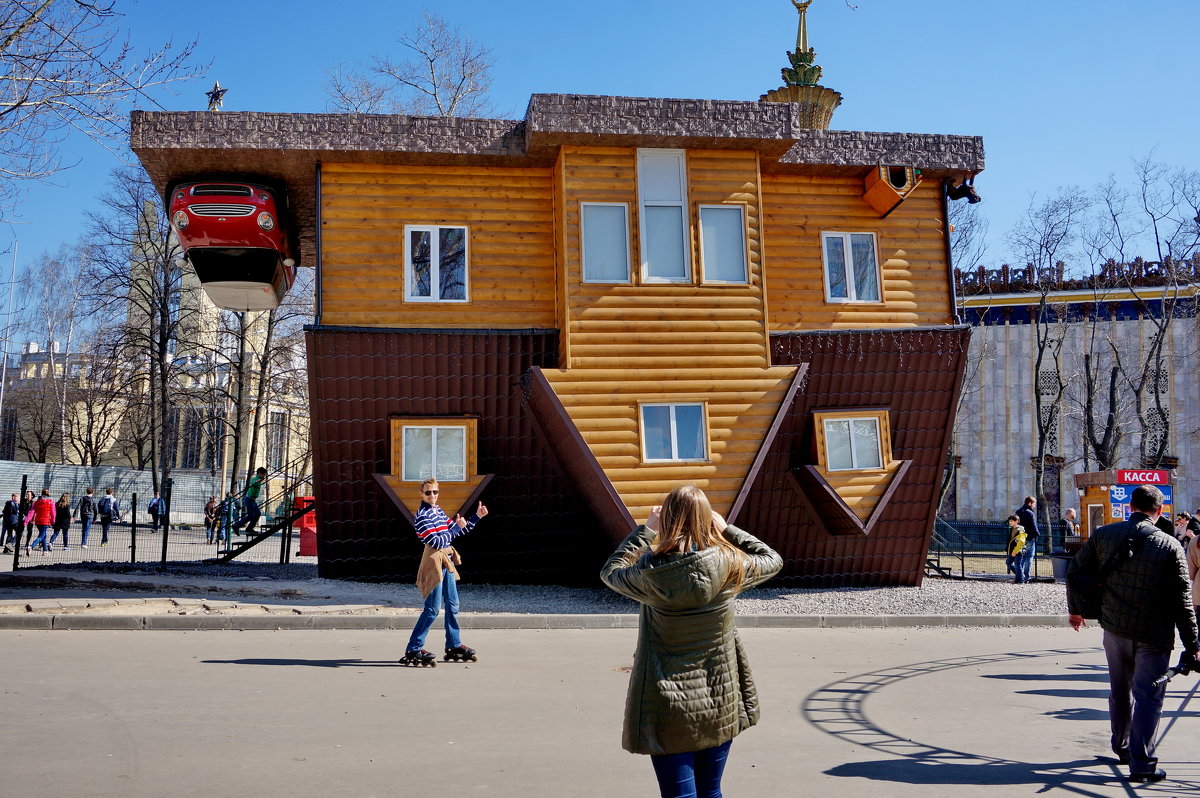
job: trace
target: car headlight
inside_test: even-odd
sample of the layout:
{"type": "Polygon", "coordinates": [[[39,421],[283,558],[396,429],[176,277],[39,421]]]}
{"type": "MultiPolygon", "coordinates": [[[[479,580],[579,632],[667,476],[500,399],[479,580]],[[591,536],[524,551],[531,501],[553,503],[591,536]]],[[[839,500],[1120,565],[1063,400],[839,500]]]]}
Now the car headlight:
{"type": "Polygon", "coordinates": [[[259,227],[265,231],[272,231],[275,227],[275,221],[272,215],[267,212],[263,212],[258,215],[257,220],[259,227]]]}
{"type": "Polygon", "coordinates": [[[188,215],[184,211],[180,210],[173,215],[173,222],[178,230],[182,230],[186,229],[189,223],[188,215]]]}

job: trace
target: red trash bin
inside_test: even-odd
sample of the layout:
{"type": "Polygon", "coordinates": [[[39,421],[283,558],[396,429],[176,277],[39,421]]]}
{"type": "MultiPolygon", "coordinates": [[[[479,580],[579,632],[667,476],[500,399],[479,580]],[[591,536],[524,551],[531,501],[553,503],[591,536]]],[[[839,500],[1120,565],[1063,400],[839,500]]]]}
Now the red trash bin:
{"type": "MultiPolygon", "coordinates": [[[[299,519],[299,556],[317,556],[316,519],[314,509],[299,519]]],[[[313,505],[316,497],[310,496],[296,496],[294,508],[300,510],[313,505]]]]}

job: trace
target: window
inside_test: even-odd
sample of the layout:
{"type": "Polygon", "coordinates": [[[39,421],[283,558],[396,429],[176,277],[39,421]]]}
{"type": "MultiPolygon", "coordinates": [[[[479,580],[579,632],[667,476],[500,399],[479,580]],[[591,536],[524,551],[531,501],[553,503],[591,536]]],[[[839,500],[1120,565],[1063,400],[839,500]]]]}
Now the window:
{"type": "Polygon", "coordinates": [[[405,293],[407,301],[467,301],[467,228],[459,226],[410,226],[405,226],[406,246],[406,282],[405,293]]]}
{"type": "Polygon", "coordinates": [[[826,471],[877,470],[884,469],[891,459],[887,410],[865,410],[860,411],[820,412],[815,414],[818,442],[818,455],[820,464],[826,471]]]}
{"type": "Polygon", "coordinates": [[[704,282],[737,283],[747,283],[746,242],[744,207],[740,205],[701,205],[699,209],[701,253],[701,261],[704,282]]]}
{"type": "Polygon", "coordinates": [[[466,469],[466,428],[459,426],[433,427],[426,426],[407,427],[403,428],[403,481],[419,481],[429,478],[447,481],[463,481],[467,478],[466,469]]]}
{"type": "Polygon", "coordinates": [[[686,210],[686,188],[685,153],[681,150],[638,150],[638,181],[640,212],[642,274],[644,282],[690,282],[690,260],[688,250],[688,226],[686,210]]]}
{"type": "Polygon", "coordinates": [[[267,429],[267,468],[273,472],[282,470],[287,463],[286,458],[287,441],[289,428],[287,412],[269,411],[269,423],[267,429]]]}
{"type": "Polygon", "coordinates": [[[707,461],[707,436],[704,405],[700,403],[682,404],[641,404],[640,411],[644,462],[707,461]]]}
{"type": "Polygon", "coordinates": [[[629,233],[628,228],[628,206],[623,203],[581,203],[581,241],[583,281],[597,283],[630,283],[629,233]]]}
{"type": "Polygon", "coordinates": [[[827,302],[881,302],[879,268],[876,254],[875,237],[873,233],[853,233],[823,232],[821,236],[825,269],[825,288],[827,302]]]}

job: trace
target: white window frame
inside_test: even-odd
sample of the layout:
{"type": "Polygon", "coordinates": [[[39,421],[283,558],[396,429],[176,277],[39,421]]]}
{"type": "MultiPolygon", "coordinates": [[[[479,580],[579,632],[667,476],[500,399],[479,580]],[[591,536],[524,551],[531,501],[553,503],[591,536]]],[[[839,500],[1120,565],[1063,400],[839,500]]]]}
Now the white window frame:
{"type": "Polygon", "coordinates": [[[686,150],[678,149],[639,148],[637,152],[638,179],[639,239],[641,264],[640,275],[643,284],[689,284],[693,283],[690,247],[690,216],[688,206],[688,199],[686,150]],[[678,207],[681,213],[683,237],[682,246],[684,277],[676,279],[650,276],[647,249],[646,220],[647,215],[645,211],[646,207],[678,207]],[[644,196],[641,174],[642,160],[644,156],[674,156],[679,162],[680,201],[646,200],[644,196]]]}
{"type": "Polygon", "coordinates": [[[822,231],[820,235],[820,244],[823,268],[823,289],[826,303],[856,303],[883,304],[884,291],[879,252],[878,237],[874,232],[862,231],[822,231]],[[871,237],[875,265],[876,279],[879,295],[878,299],[860,299],[855,295],[856,289],[854,277],[853,252],[851,242],[851,235],[867,235],[871,237]],[[832,237],[842,240],[843,253],[847,274],[847,297],[832,297],[830,287],[830,271],[827,254],[826,241],[832,237]]]}
{"type": "Polygon", "coordinates": [[[669,463],[708,462],[710,458],[710,429],[706,403],[702,401],[685,401],[681,402],[652,402],[638,403],[638,419],[643,463],[669,463]],[[678,458],[678,433],[676,421],[676,412],[677,407],[699,407],[703,428],[704,450],[702,458],[678,458]],[[645,421],[643,409],[648,407],[668,407],[670,411],[670,438],[672,457],[668,458],[650,458],[646,451],[645,421]]]}
{"type": "Polygon", "coordinates": [[[699,204],[698,209],[699,239],[702,281],[707,284],[730,285],[744,285],[749,284],[748,240],[746,225],[747,216],[745,204],[726,203],[724,204],[699,204]],[[741,250],[742,280],[724,280],[708,276],[709,264],[708,257],[704,247],[704,213],[705,209],[736,210],[739,214],[741,232],[741,250]]]}
{"type": "Polygon", "coordinates": [[[886,467],[885,456],[883,449],[883,431],[880,424],[880,418],[875,415],[865,415],[863,416],[844,416],[822,419],[826,466],[826,470],[830,472],[869,471],[877,471],[886,467]],[[855,437],[852,431],[850,435],[850,446],[851,466],[846,468],[834,468],[829,463],[829,424],[847,422],[852,430],[854,422],[869,421],[873,423],[875,427],[878,465],[858,465],[858,454],[855,448],[855,437]]]}
{"type": "Polygon", "coordinates": [[[419,224],[405,225],[403,231],[405,302],[467,303],[470,299],[469,282],[470,268],[470,230],[468,224],[419,224]],[[440,252],[439,231],[445,229],[462,229],[464,234],[464,297],[460,299],[444,299],[440,297],[440,252]],[[413,293],[414,283],[414,273],[412,261],[411,233],[419,231],[430,233],[430,276],[431,296],[418,296],[413,293]]]}
{"type": "Polygon", "coordinates": [[[470,439],[471,431],[469,425],[455,424],[434,425],[426,424],[411,424],[402,426],[400,439],[402,448],[401,453],[401,462],[402,466],[401,479],[408,482],[417,481],[403,479],[406,475],[403,467],[407,460],[406,434],[409,429],[425,429],[432,430],[430,460],[432,467],[432,472],[426,477],[419,477],[419,479],[431,478],[436,479],[440,482],[465,482],[469,477],[469,472],[471,465],[468,460],[470,452],[470,439]],[[437,455],[438,447],[437,438],[440,430],[454,430],[462,433],[463,446],[462,451],[462,477],[458,479],[437,476],[438,468],[437,455]]]}
{"type": "Polygon", "coordinates": [[[616,202],[586,202],[580,201],[580,266],[581,282],[588,284],[632,284],[632,260],[629,243],[629,208],[628,203],[616,202]],[[611,207],[619,207],[623,210],[624,222],[624,228],[626,276],[625,280],[615,280],[591,278],[587,278],[586,251],[586,227],[584,222],[585,208],[590,206],[611,207]]]}

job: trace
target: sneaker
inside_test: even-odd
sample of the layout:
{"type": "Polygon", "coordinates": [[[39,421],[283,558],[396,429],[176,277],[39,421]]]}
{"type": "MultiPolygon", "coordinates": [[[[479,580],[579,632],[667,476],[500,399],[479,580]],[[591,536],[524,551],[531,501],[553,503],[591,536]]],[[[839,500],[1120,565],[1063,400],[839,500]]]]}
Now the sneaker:
{"type": "Polygon", "coordinates": [[[85,544],[83,544],[82,543],[81,548],[85,549],[89,547],[85,544]]]}
{"type": "Polygon", "coordinates": [[[1165,770],[1160,769],[1149,773],[1131,773],[1129,776],[1129,781],[1134,782],[1157,782],[1165,779],[1167,774],[1165,770]]]}

